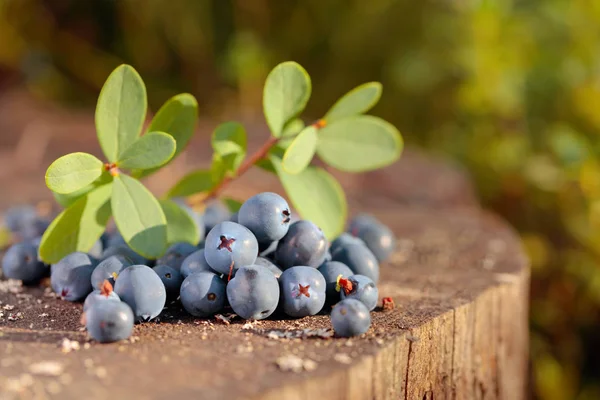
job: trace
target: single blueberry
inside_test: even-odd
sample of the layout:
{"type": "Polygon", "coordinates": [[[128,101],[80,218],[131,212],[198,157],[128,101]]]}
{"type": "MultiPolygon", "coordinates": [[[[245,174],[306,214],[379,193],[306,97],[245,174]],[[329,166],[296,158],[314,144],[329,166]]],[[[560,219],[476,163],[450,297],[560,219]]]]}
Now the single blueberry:
{"type": "Polygon", "coordinates": [[[343,300],[347,298],[354,299],[361,301],[367,308],[370,311],[374,310],[377,304],[378,298],[378,289],[373,281],[369,278],[363,275],[357,275],[342,278],[339,283],[340,289],[340,298],[343,300]]]}
{"type": "Polygon", "coordinates": [[[316,268],[322,264],[325,258],[327,251],[328,243],[322,231],[313,223],[307,220],[304,220],[293,223],[290,227],[287,234],[280,240],[274,256],[279,266],[285,269],[295,266],[308,266],[316,268]]]}
{"type": "Polygon", "coordinates": [[[219,312],[224,308],[226,300],[226,285],[225,281],[215,274],[210,272],[198,272],[188,276],[181,285],[180,294],[181,303],[188,313],[197,317],[208,317],[219,312]]]}
{"type": "Polygon", "coordinates": [[[167,295],[167,299],[172,300],[176,299],[179,295],[179,291],[184,278],[182,276],[178,270],[169,266],[165,265],[156,265],[153,269],[160,278],[164,285],[167,295]]]}
{"type": "Polygon", "coordinates": [[[279,280],[280,286],[281,300],[284,312],[291,317],[303,317],[316,314],[323,308],[326,298],[325,292],[326,288],[326,283],[322,274],[316,269],[312,267],[302,266],[295,266],[284,271],[279,280]]]}
{"type": "Polygon", "coordinates": [[[165,286],[157,274],[150,267],[143,265],[134,265],[124,269],[117,277],[114,290],[123,302],[127,303],[131,308],[134,314],[135,320],[139,322],[146,322],[158,316],[164,307],[166,302],[166,291],[165,286]]]}
{"type": "Polygon", "coordinates": [[[263,266],[270,270],[277,279],[282,275],[282,270],[270,260],[264,257],[263,257],[258,256],[254,264],[263,266]]]}
{"type": "Polygon", "coordinates": [[[396,243],[396,238],[392,231],[386,226],[380,223],[364,225],[358,230],[358,237],[363,240],[366,245],[372,252],[380,263],[388,259],[395,249],[396,243]]]}
{"type": "Polygon", "coordinates": [[[376,283],[378,282],[379,274],[379,265],[376,258],[370,250],[366,246],[354,244],[356,245],[351,245],[340,247],[332,254],[333,261],[339,261],[346,265],[356,274],[364,275],[372,279],[376,283]]]}
{"type": "Polygon", "coordinates": [[[190,275],[197,272],[214,272],[210,267],[205,257],[205,249],[200,249],[191,254],[185,258],[181,266],[180,272],[184,280],[190,275]]]}
{"type": "Polygon", "coordinates": [[[284,237],[288,231],[290,224],[290,210],[288,205],[284,198],[275,193],[268,192],[264,192],[251,197],[243,203],[239,211],[238,219],[239,223],[247,227],[256,237],[258,242],[267,245],[284,237]]]}
{"type": "Polygon", "coordinates": [[[19,233],[22,229],[25,226],[32,221],[37,217],[37,213],[35,207],[30,205],[21,206],[13,207],[9,208],[5,213],[3,217],[4,223],[9,230],[14,233],[19,233]]]}
{"type": "Polygon", "coordinates": [[[236,314],[245,319],[261,320],[267,318],[276,310],[279,300],[280,291],[278,282],[271,271],[265,267],[257,265],[251,265],[240,268],[233,279],[227,284],[227,296],[229,303],[236,314]]]}
{"type": "Polygon", "coordinates": [[[86,327],[90,336],[95,340],[102,343],[107,343],[114,342],[126,339],[130,337],[133,330],[134,320],[134,316],[132,310],[126,303],[118,301],[98,301],[85,312],[86,327]]]}
{"type": "Polygon", "coordinates": [[[22,239],[26,240],[30,240],[43,235],[50,224],[50,220],[44,217],[36,216],[35,218],[29,221],[22,226],[18,233],[22,239]]]}
{"type": "Polygon", "coordinates": [[[353,236],[349,233],[344,232],[333,241],[331,245],[329,250],[332,255],[336,251],[341,247],[345,247],[351,245],[356,245],[354,244],[366,246],[366,244],[359,238],[353,236]]]}
{"type": "Polygon", "coordinates": [[[217,225],[225,221],[229,221],[231,217],[231,213],[227,207],[223,203],[219,201],[214,201],[207,205],[202,217],[205,225],[205,231],[209,232],[217,225]]]}
{"type": "Polygon", "coordinates": [[[258,244],[255,237],[250,230],[242,225],[230,221],[226,221],[218,224],[210,231],[206,238],[205,247],[205,254],[206,260],[212,269],[220,273],[227,275],[230,273],[230,269],[236,270],[243,266],[252,265],[256,260],[258,253],[258,244]]]}
{"type": "Polygon", "coordinates": [[[326,284],[326,295],[328,304],[333,304],[338,302],[340,298],[339,290],[336,290],[339,277],[347,278],[354,274],[348,266],[338,261],[330,261],[322,264],[318,269],[318,270],[324,277],[326,284]]]}
{"type": "Polygon", "coordinates": [[[350,222],[348,227],[348,231],[351,235],[355,237],[359,237],[359,232],[362,228],[370,225],[374,225],[380,222],[373,216],[369,214],[363,213],[355,216],[350,222]]]}
{"type": "Polygon", "coordinates": [[[132,264],[143,265],[149,264],[149,260],[142,256],[137,253],[126,245],[120,245],[116,246],[110,246],[105,249],[102,255],[101,259],[103,260],[108,258],[112,256],[118,255],[123,256],[130,260],[132,264]]]}
{"type": "Polygon", "coordinates": [[[6,278],[20,280],[27,284],[35,283],[46,275],[48,267],[38,260],[38,249],[32,242],[22,242],[12,245],[6,252],[2,260],[2,269],[3,273],[6,278]]]}
{"type": "Polygon", "coordinates": [[[157,265],[167,265],[176,270],[179,271],[184,260],[188,256],[199,249],[195,246],[185,242],[180,242],[172,245],[168,248],[166,252],[162,257],[157,260],[157,265]]]}
{"type": "Polygon", "coordinates": [[[331,313],[331,320],[334,331],[338,336],[347,337],[357,336],[367,332],[371,324],[371,319],[369,311],[363,303],[355,299],[344,299],[335,305],[331,313]]]}
{"type": "Polygon", "coordinates": [[[100,288],[95,290],[88,294],[84,302],[83,307],[83,311],[86,312],[89,308],[95,304],[100,301],[120,301],[119,296],[113,291],[113,287],[108,281],[104,281],[100,288]]]}
{"type": "Polygon", "coordinates": [[[114,286],[115,282],[115,278],[123,269],[133,265],[132,261],[124,255],[117,254],[104,259],[96,266],[91,276],[91,284],[94,289],[99,289],[105,280],[108,280],[110,284],[114,286]]]}
{"type": "Polygon", "coordinates": [[[64,299],[70,301],[77,301],[83,299],[92,291],[91,276],[96,265],[96,261],[86,253],[76,252],[68,255],[55,264],[51,265],[51,283],[52,289],[64,299]]]}

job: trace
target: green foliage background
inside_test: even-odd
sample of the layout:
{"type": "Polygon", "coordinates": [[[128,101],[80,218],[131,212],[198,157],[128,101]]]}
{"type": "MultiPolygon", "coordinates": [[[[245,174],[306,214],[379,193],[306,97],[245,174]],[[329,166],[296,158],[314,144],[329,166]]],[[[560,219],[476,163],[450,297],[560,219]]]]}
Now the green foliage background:
{"type": "Polygon", "coordinates": [[[600,2],[596,0],[235,0],[96,0],[0,0],[0,76],[19,77],[38,95],[79,106],[93,106],[102,83],[115,66],[124,61],[135,66],[147,83],[152,110],[176,93],[191,92],[199,99],[201,114],[217,116],[236,110],[260,113],[262,84],[269,69],[282,60],[294,59],[307,68],[318,96],[310,100],[308,114],[321,115],[339,95],[360,83],[375,80],[383,82],[384,96],[374,112],[398,126],[408,144],[419,145],[459,160],[471,170],[484,203],[506,217],[520,232],[533,262],[531,317],[532,383],[536,396],[546,399],[600,399],[600,358],[596,355],[600,340],[600,17],[600,2]]]}

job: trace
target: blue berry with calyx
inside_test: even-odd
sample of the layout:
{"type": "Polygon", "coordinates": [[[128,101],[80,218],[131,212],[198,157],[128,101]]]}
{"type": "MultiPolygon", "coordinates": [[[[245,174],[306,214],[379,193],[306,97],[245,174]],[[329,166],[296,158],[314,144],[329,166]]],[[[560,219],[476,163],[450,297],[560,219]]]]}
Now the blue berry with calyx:
{"type": "Polygon", "coordinates": [[[133,330],[134,320],[134,316],[131,308],[126,303],[118,301],[98,301],[85,312],[84,317],[86,327],[91,338],[101,343],[109,343],[124,340],[130,337],[133,330]]]}
{"type": "Polygon", "coordinates": [[[251,265],[255,262],[258,254],[258,244],[256,239],[250,230],[242,225],[230,221],[226,221],[218,224],[210,231],[206,238],[205,245],[205,254],[206,260],[212,269],[221,274],[229,275],[242,266],[251,265]]]}
{"type": "Polygon", "coordinates": [[[91,276],[96,265],[96,261],[86,253],[76,252],[66,256],[57,263],[51,266],[51,285],[53,290],[64,299],[70,301],[78,301],[83,299],[92,291],[91,276]]]}
{"type": "Polygon", "coordinates": [[[157,265],[166,265],[178,271],[180,270],[182,264],[186,257],[198,250],[198,247],[185,242],[180,242],[174,244],[169,247],[164,255],[156,261],[157,265]]]}
{"type": "Polygon", "coordinates": [[[209,232],[217,225],[225,221],[229,221],[231,217],[231,213],[224,203],[217,201],[213,201],[206,206],[204,213],[202,216],[205,226],[205,231],[209,232]]]}
{"type": "Polygon", "coordinates": [[[366,333],[370,327],[371,323],[371,319],[369,311],[365,305],[361,301],[354,299],[345,299],[336,304],[333,308],[331,314],[331,322],[336,335],[342,337],[351,337],[360,335],[366,333]]]}
{"type": "Polygon", "coordinates": [[[321,229],[311,222],[306,220],[302,220],[292,224],[287,233],[279,242],[275,254],[275,258],[279,266],[285,270],[286,269],[295,266],[307,266],[316,268],[322,264],[327,253],[328,243],[321,229]]]}
{"type": "Polygon", "coordinates": [[[167,300],[172,300],[176,299],[179,295],[179,291],[184,278],[183,277],[178,270],[169,266],[165,265],[156,265],[153,269],[158,276],[164,284],[167,295],[167,300]]]}
{"type": "Polygon", "coordinates": [[[264,257],[262,257],[258,256],[254,264],[257,265],[263,266],[270,270],[278,280],[282,273],[282,271],[278,266],[268,259],[264,257]]]}
{"type": "Polygon", "coordinates": [[[298,318],[316,314],[323,308],[326,298],[326,283],[322,274],[316,269],[312,267],[300,266],[295,266],[284,271],[279,279],[281,299],[283,310],[289,316],[298,318]]]}
{"type": "Polygon", "coordinates": [[[186,278],[191,274],[199,272],[210,272],[214,273],[214,270],[211,269],[205,257],[205,249],[200,249],[189,255],[185,258],[181,266],[180,272],[184,280],[186,278]]]}
{"type": "Polygon", "coordinates": [[[91,276],[91,284],[94,289],[99,289],[105,280],[108,280],[110,284],[114,286],[116,278],[121,271],[129,266],[133,265],[132,261],[124,255],[116,254],[118,255],[111,256],[101,261],[95,268],[91,276]]]}
{"type": "Polygon", "coordinates": [[[243,266],[238,270],[235,276],[227,285],[227,297],[230,305],[235,313],[244,319],[261,320],[270,316],[276,309],[279,302],[280,292],[278,281],[274,276],[272,272],[265,267],[257,265],[243,266]]]}
{"type": "Polygon", "coordinates": [[[222,311],[226,303],[226,285],[225,281],[215,274],[210,272],[198,272],[188,276],[182,283],[180,291],[180,299],[183,306],[187,312],[196,317],[208,317],[222,311]]]}
{"type": "Polygon", "coordinates": [[[275,193],[268,192],[264,192],[251,197],[243,203],[238,213],[238,217],[239,223],[245,226],[255,235],[258,242],[267,245],[284,237],[289,228],[291,219],[291,214],[289,206],[284,198],[275,193]]]}
{"type": "Polygon", "coordinates": [[[93,305],[100,301],[121,301],[117,294],[113,291],[113,287],[107,279],[100,286],[100,288],[95,290],[88,294],[84,302],[83,307],[83,312],[87,311],[93,305]]]}
{"type": "Polygon", "coordinates": [[[21,242],[13,245],[7,250],[2,259],[2,270],[5,277],[9,279],[14,279],[23,281],[23,283],[28,284],[36,283],[46,275],[48,267],[38,260],[38,251],[36,246],[30,242],[21,242]]]}
{"type": "Polygon", "coordinates": [[[340,277],[338,280],[338,286],[340,294],[340,298],[343,300],[347,298],[355,299],[361,301],[367,308],[370,311],[374,310],[378,301],[378,289],[373,281],[368,277],[361,275],[353,275],[346,277],[340,277]]]}
{"type": "Polygon", "coordinates": [[[345,232],[337,237],[331,244],[329,251],[331,255],[340,248],[345,247],[352,245],[360,245],[367,246],[361,239],[354,236],[349,233],[345,232]]]}
{"type": "Polygon", "coordinates": [[[157,274],[150,267],[143,265],[134,265],[124,269],[119,275],[116,280],[114,290],[123,302],[127,303],[133,311],[134,317],[137,322],[147,322],[157,317],[162,311],[166,302],[166,291],[165,286],[157,274]]]}
{"type": "Polygon", "coordinates": [[[338,285],[338,279],[342,277],[346,278],[354,274],[350,268],[341,262],[335,261],[330,261],[322,264],[318,269],[318,270],[324,277],[326,284],[326,291],[327,303],[331,304],[339,302],[340,296],[339,291],[336,289],[338,285]]]}
{"type": "Polygon", "coordinates": [[[350,224],[350,233],[355,236],[361,239],[376,257],[379,262],[387,260],[394,250],[396,245],[396,238],[392,231],[388,227],[372,217],[371,216],[364,217],[359,216],[355,218],[355,221],[358,217],[358,222],[354,222],[350,224]]]}
{"type": "Polygon", "coordinates": [[[379,278],[379,264],[376,258],[370,250],[366,246],[354,244],[346,246],[339,247],[336,251],[332,253],[332,257],[333,261],[338,261],[348,266],[353,272],[355,274],[365,275],[377,283],[379,278]]]}

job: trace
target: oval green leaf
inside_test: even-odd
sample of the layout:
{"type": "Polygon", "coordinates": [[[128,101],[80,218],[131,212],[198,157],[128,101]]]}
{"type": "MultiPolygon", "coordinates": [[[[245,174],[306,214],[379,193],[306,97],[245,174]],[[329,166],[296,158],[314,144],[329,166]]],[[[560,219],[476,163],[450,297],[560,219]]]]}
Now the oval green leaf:
{"type": "Polygon", "coordinates": [[[167,242],[170,244],[181,242],[186,242],[196,246],[200,240],[199,229],[191,215],[178,204],[172,200],[164,199],[160,201],[160,205],[165,215],[167,222],[167,242]]]}
{"type": "Polygon", "coordinates": [[[273,136],[277,137],[281,137],[283,129],[287,122],[299,114],[303,111],[310,97],[311,91],[311,81],[307,72],[298,64],[294,62],[285,62],[276,66],[269,74],[266,80],[263,93],[263,110],[268,125],[273,136]]]}
{"type": "Polygon", "coordinates": [[[85,252],[89,251],[102,234],[111,215],[111,208],[110,199],[112,191],[112,184],[107,184],[96,188],[79,199],[57,216],[46,230],[41,240],[39,251],[39,255],[44,262],[49,264],[58,262],[67,255],[76,251],[85,252]]]}
{"type": "Polygon", "coordinates": [[[114,180],[111,204],[115,222],[120,232],[127,243],[133,250],[147,258],[157,258],[163,254],[167,245],[167,235],[166,218],[158,201],[144,185],[136,179],[120,173],[114,180]]]}
{"type": "Polygon", "coordinates": [[[177,197],[186,197],[193,194],[205,192],[211,189],[214,185],[212,172],[209,170],[197,170],[186,175],[169,190],[166,197],[170,198],[177,197]]]}
{"type": "MultiPolygon", "coordinates": [[[[192,94],[184,93],[175,96],[168,100],[159,110],[153,118],[147,132],[159,131],[167,133],[175,139],[176,143],[176,149],[174,155],[167,163],[174,159],[184,150],[195,131],[196,123],[198,119],[198,102],[192,94]]],[[[159,168],[154,168],[138,172],[140,177],[147,176],[155,172],[159,168]]]]}
{"type": "Polygon", "coordinates": [[[47,187],[54,192],[61,194],[68,194],[81,189],[88,185],[100,177],[103,171],[103,163],[91,154],[83,153],[72,153],[59,158],[53,162],[46,171],[45,179],[47,187]]]}
{"type": "Polygon", "coordinates": [[[219,162],[223,163],[222,167],[225,171],[234,173],[238,169],[246,154],[247,146],[247,138],[246,131],[242,124],[235,122],[226,122],[218,126],[213,133],[212,140],[212,146],[216,153],[220,158],[219,162]]]}
{"type": "Polygon", "coordinates": [[[297,174],[301,172],[310,164],[315,152],[317,144],[317,128],[313,126],[309,126],[300,132],[300,133],[291,143],[285,152],[282,162],[282,165],[286,172],[293,174],[297,174]]]}
{"type": "Polygon", "coordinates": [[[321,228],[328,239],[333,239],[343,232],[347,213],[347,205],[345,195],[338,181],[323,169],[315,167],[309,167],[298,174],[289,174],[282,167],[281,160],[272,155],[271,161],[292,204],[302,217],[311,221],[321,228]]]}
{"type": "Polygon", "coordinates": [[[146,88],[143,81],[135,69],[128,65],[121,65],[112,72],[105,83],[98,98],[95,115],[95,121],[98,139],[106,158],[111,162],[116,162],[124,151],[139,137],[146,114],[147,106],[146,88]]]}
{"type": "Polygon", "coordinates": [[[108,171],[103,171],[102,175],[92,183],[74,192],[67,194],[63,194],[52,192],[55,199],[60,205],[66,208],[73,204],[79,199],[97,187],[102,186],[108,183],[112,182],[112,177],[108,171]]]}
{"type": "Polygon", "coordinates": [[[336,102],[327,113],[324,118],[328,122],[332,122],[347,117],[365,113],[375,106],[381,97],[382,89],[381,83],[377,82],[370,82],[358,86],[347,93],[336,102]]]}
{"type": "Polygon", "coordinates": [[[137,139],[129,148],[122,153],[117,164],[119,168],[124,169],[142,169],[142,170],[154,168],[161,166],[168,162],[174,155],[176,147],[175,139],[171,136],[162,132],[150,132],[137,139]]]}
{"type": "Polygon", "coordinates": [[[339,120],[326,126],[319,131],[319,138],[317,146],[317,153],[324,162],[340,170],[350,172],[359,172],[377,169],[388,165],[398,160],[403,148],[403,140],[398,130],[391,124],[380,118],[367,115],[360,115],[339,120]]]}

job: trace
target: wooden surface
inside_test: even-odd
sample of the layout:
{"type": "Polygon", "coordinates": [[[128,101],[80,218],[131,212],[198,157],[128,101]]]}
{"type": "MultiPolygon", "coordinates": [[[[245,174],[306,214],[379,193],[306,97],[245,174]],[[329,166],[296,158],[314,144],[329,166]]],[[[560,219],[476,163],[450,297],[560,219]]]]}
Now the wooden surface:
{"type": "MultiPolygon", "coordinates": [[[[0,399],[27,398],[86,399],[170,399],[183,398],[230,399],[458,399],[525,399],[528,349],[528,328],[527,315],[529,268],[515,233],[505,223],[478,208],[467,180],[461,172],[416,153],[409,153],[399,164],[365,178],[340,177],[348,191],[352,211],[372,212],[392,228],[399,238],[398,251],[381,267],[380,296],[392,296],[398,307],[389,313],[378,309],[372,314],[373,326],[366,335],[351,339],[327,338],[280,339],[278,335],[295,335],[302,329],[330,328],[329,317],[322,315],[297,320],[287,319],[262,321],[249,324],[234,318],[228,326],[215,320],[196,320],[184,314],[178,304],[171,304],[161,317],[161,322],[136,325],[133,340],[104,346],[88,341],[78,322],[82,306],[57,300],[44,287],[22,288],[0,280],[0,376],[0,399]],[[80,345],[67,353],[61,345],[67,339],[80,345]],[[22,317],[9,321],[9,313],[22,317]],[[299,367],[298,371],[286,370],[290,365],[299,367]]],[[[76,142],[53,137],[38,169],[33,168],[17,183],[0,175],[0,188],[14,187],[3,196],[1,206],[48,197],[43,188],[27,177],[42,177],[46,161],[78,144],[80,150],[95,149],[85,141],[76,142]]],[[[229,191],[238,196],[265,189],[280,190],[275,181],[262,173],[252,174],[229,191]]],[[[183,169],[204,162],[203,149],[182,159],[183,169]]],[[[166,184],[164,175],[149,183],[158,192],[166,184]]]]}

